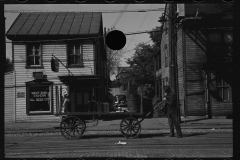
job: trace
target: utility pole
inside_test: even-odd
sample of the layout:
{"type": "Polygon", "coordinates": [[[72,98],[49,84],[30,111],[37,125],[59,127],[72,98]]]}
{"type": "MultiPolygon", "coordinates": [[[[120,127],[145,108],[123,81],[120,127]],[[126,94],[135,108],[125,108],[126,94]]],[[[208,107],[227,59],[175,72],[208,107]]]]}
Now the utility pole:
{"type": "Polygon", "coordinates": [[[140,110],[141,108],[140,113],[143,113],[143,78],[141,74],[141,106],[140,110]]]}
{"type": "MultiPolygon", "coordinates": [[[[0,114],[1,112],[1,118],[2,116],[4,121],[4,118],[5,111],[4,104],[4,90],[5,92],[4,86],[5,78],[4,74],[6,66],[5,64],[6,62],[6,51],[5,34],[5,24],[4,9],[4,5],[2,2],[0,5],[0,38],[1,36],[0,45],[1,50],[0,57],[0,70],[1,68],[0,77],[0,85],[1,87],[0,92],[0,96],[2,100],[0,102],[1,109],[0,114]]],[[[4,159],[5,156],[4,155],[4,136],[1,136],[1,141],[2,146],[0,150],[0,159],[4,159]]],[[[2,135],[4,135],[4,124],[3,122],[1,126],[0,133],[2,135]]]]}
{"type": "Polygon", "coordinates": [[[175,20],[175,5],[177,4],[169,4],[169,15],[170,19],[169,23],[170,31],[169,35],[170,43],[170,63],[169,72],[170,80],[169,78],[171,90],[175,93],[176,97],[176,101],[178,110],[178,116],[180,123],[181,121],[180,115],[179,98],[178,88],[177,66],[177,62],[176,47],[177,39],[176,34],[177,34],[176,32],[174,18],[175,20]]]}

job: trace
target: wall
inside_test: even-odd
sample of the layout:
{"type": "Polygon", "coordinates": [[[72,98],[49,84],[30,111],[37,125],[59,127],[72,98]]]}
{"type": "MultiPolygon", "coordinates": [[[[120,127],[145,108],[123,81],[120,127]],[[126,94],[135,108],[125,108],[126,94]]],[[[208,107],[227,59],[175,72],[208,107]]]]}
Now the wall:
{"type": "MultiPolygon", "coordinates": [[[[185,67],[186,75],[185,79],[186,83],[186,116],[204,116],[206,115],[205,102],[205,97],[204,78],[204,74],[203,70],[200,69],[201,65],[206,62],[206,53],[189,37],[186,33],[186,31],[184,31],[185,45],[186,45],[185,50],[185,55],[186,59],[185,60],[186,62],[185,67]]],[[[190,33],[191,37],[194,37],[194,35],[190,33]]]]}
{"type": "MultiPolygon", "coordinates": [[[[169,82],[169,60],[170,51],[169,53],[170,48],[169,43],[169,20],[167,16],[166,17],[168,20],[165,22],[164,23],[162,35],[161,48],[161,69],[162,81],[162,85],[164,85],[163,80],[167,80],[165,79],[167,78],[169,82]],[[166,54],[168,58],[168,61],[166,62],[165,63],[165,58],[166,54]],[[166,64],[167,62],[167,66],[166,68],[166,64]]],[[[165,6],[167,7],[166,9],[168,12],[169,8],[169,5],[165,6]]]]}
{"type": "Polygon", "coordinates": [[[179,99],[180,107],[180,114],[183,115],[185,114],[185,88],[184,83],[185,79],[184,74],[184,70],[183,47],[183,30],[181,29],[179,29],[177,33],[177,41],[176,48],[177,62],[178,86],[179,99]]]}
{"type": "MultiPolygon", "coordinates": [[[[42,47],[43,69],[26,69],[25,66],[26,53],[26,49],[24,44],[14,44],[13,46],[14,56],[13,60],[14,62],[14,66],[16,74],[16,79],[15,83],[16,87],[16,92],[24,92],[26,95],[26,91],[25,82],[35,80],[32,76],[32,72],[42,72],[47,75],[47,80],[54,82],[53,91],[53,99],[54,113],[56,113],[56,102],[55,85],[59,86],[59,88],[63,85],[57,76],[67,76],[68,72],[66,68],[59,64],[59,72],[51,72],[51,64],[50,62],[53,54],[62,61],[65,66],[66,64],[66,44],[43,44],[42,47]]],[[[86,75],[92,75],[95,73],[94,68],[94,45],[89,43],[83,43],[83,53],[85,53],[83,57],[84,68],[68,68],[75,76],[86,75]]],[[[27,116],[26,111],[26,98],[16,98],[16,122],[29,121],[45,121],[54,120],[59,121],[59,118],[52,115],[45,115],[27,116]]]]}
{"type": "Polygon", "coordinates": [[[5,87],[4,92],[5,90],[4,97],[4,112],[5,110],[4,118],[4,122],[15,122],[15,105],[14,98],[15,94],[14,93],[14,88],[15,90],[13,83],[14,85],[14,73],[12,72],[7,72],[9,73],[5,73],[5,78],[4,89],[5,87]]]}

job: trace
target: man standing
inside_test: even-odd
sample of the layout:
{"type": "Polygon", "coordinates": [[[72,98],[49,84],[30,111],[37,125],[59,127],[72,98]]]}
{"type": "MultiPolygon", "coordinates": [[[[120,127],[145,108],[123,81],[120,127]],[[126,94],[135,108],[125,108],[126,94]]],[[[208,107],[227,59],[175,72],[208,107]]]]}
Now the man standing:
{"type": "Polygon", "coordinates": [[[181,138],[183,137],[182,134],[180,124],[178,117],[178,111],[176,101],[176,95],[172,92],[170,87],[168,86],[164,86],[165,95],[166,96],[162,99],[165,100],[167,111],[168,118],[168,122],[170,129],[170,137],[174,137],[174,125],[177,133],[177,138],[181,138]]]}

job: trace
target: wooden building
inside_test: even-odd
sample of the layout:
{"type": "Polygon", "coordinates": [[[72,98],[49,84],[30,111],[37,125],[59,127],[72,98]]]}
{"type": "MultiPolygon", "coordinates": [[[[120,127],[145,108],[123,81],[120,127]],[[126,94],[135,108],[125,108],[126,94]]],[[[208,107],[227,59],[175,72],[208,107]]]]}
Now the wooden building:
{"type": "Polygon", "coordinates": [[[40,13],[32,13],[20,13],[6,34],[7,38],[12,41],[13,59],[15,77],[14,83],[16,95],[15,100],[16,108],[15,112],[16,118],[16,122],[45,121],[60,120],[53,115],[58,112],[63,100],[63,95],[67,93],[70,97],[71,108],[71,112],[83,112],[90,111],[89,101],[94,100],[98,102],[103,102],[107,91],[107,86],[106,82],[109,77],[106,71],[106,51],[104,37],[102,17],[101,13],[68,12],[40,13]],[[51,59],[59,61],[59,68],[57,72],[53,72],[51,68],[51,59]]]}
{"type": "Polygon", "coordinates": [[[4,122],[11,122],[9,123],[15,122],[15,103],[14,98],[15,100],[15,95],[14,78],[14,72],[9,72],[5,73],[4,92],[4,113],[4,122]]]}
{"type": "Polygon", "coordinates": [[[169,84],[178,95],[180,114],[183,116],[227,116],[232,115],[232,86],[231,79],[232,75],[231,64],[232,47],[233,39],[233,21],[232,4],[166,4],[165,12],[160,19],[163,26],[161,50],[155,57],[156,82],[160,90],[166,81],[164,78],[169,77],[169,84]],[[167,60],[169,61],[167,65],[167,60]]]}

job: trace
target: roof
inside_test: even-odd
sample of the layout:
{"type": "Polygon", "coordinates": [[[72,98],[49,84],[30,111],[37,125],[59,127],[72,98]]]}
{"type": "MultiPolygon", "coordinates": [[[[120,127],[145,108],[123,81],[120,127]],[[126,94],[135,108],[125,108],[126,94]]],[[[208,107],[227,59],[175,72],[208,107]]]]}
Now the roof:
{"type": "Polygon", "coordinates": [[[97,12],[90,13],[88,12],[49,12],[41,13],[36,12],[32,13],[20,13],[19,15],[8,31],[6,36],[17,35],[29,35],[33,36],[38,35],[80,35],[93,34],[97,34],[100,32],[102,20],[102,14],[97,12]]]}

